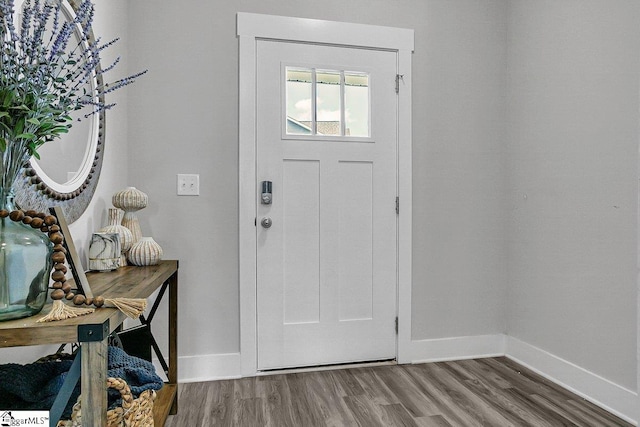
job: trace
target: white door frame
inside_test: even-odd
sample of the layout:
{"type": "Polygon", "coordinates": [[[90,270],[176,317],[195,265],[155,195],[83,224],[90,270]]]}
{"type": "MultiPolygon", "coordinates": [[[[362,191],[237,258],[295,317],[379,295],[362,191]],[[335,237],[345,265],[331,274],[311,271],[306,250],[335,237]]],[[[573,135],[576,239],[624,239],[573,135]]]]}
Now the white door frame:
{"type": "Polygon", "coordinates": [[[398,115],[398,193],[400,201],[398,220],[398,309],[399,325],[397,351],[397,363],[410,363],[411,325],[412,197],[411,55],[414,49],[414,30],[309,19],[245,13],[237,13],[237,35],[239,39],[239,272],[241,376],[255,376],[257,372],[257,349],[256,322],[257,258],[256,219],[257,206],[256,107],[256,48],[258,39],[268,39],[398,51],[398,73],[403,77],[399,82],[398,115]]]}

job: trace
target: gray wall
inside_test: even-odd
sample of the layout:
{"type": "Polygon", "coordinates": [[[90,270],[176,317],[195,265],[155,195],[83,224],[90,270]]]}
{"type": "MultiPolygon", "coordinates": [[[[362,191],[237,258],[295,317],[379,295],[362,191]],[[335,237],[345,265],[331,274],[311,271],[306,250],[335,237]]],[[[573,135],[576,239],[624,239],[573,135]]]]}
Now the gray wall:
{"type": "Polygon", "coordinates": [[[632,0],[544,1],[512,0],[509,4],[509,69],[507,130],[509,211],[509,267],[507,309],[508,334],[567,360],[632,390],[636,390],[636,301],[638,112],[640,36],[640,3],[632,0]]]}
{"type": "Polygon", "coordinates": [[[504,133],[507,32],[507,1],[417,1],[425,6],[425,14],[408,26],[416,29],[416,46],[413,65],[413,81],[416,89],[413,95],[413,184],[414,188],[413,237],[413,304],[412,335],[414,340],[504,333],[504,296],[506,281],[505,211],[504,156],[504,133]]]}

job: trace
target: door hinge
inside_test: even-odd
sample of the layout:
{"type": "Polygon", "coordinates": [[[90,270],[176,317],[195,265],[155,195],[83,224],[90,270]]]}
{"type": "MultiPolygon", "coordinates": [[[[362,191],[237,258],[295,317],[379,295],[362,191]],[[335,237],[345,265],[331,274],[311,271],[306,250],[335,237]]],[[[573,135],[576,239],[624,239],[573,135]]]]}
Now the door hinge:
{"type": "Polygon", "coordinates": [[[396,214],[399,214],[399,197],[396,197],[395,202],[395,206],[396,214]]]}
{"type": "Polygon", "coordinates": [[[254,226],[257,227],[257,218],[258,217],[254,218],[254,226]]]}
{"type": "Polygon", "coordinates": [[[396,315],[395,322],[395,331],[397,335],[398,333],[398,318],[396,315]]]}
{"type": "Polygon", "coordinates": [[[404,83],[404,81],[403,79],[404,75],[398,74],[396,74],[395,81],[395,91],[397,95],[399,92],[400,83],[401,79],[404,83]]]}

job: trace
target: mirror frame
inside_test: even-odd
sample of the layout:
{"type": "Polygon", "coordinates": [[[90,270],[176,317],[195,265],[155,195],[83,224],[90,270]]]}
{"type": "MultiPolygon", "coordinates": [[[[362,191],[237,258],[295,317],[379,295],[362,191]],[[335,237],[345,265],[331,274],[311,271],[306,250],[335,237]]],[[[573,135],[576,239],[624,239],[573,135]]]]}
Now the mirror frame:
{"type": "MultiPolygon", "coordinates": [[[[13,201],[22,209],[31,209],[41,212],[48,212],[50,207],[61,207],[67,223],[71,223],[78,219],[87,208],[94,194],[102,167],[106,125],[106,114],[104,110],[89,118],[94,121],[93,130],[88,136],[87,145],[95,147],[92,153],[86,152],[81,168],[85,173],[63,185],[55,185],[49,177],[44,174],[38,175],[39,166],[34,167],[35,159],[31,158],[25,166],[13,186],[15,196],[13,201]]],[[[103,84],[100,63],[96,68],[97,75],[92,77],[92,84],[94,88],[103,84]]],[[[76,0],[62,0],[64,6],[75,13],[80,3],[76,0]]],[[[87,39],[91,44],[95,41],[93,30],[89,30],[87,39]]],[[[104,94],[99,94],[97,98],[104,103],[104,94]]]]}

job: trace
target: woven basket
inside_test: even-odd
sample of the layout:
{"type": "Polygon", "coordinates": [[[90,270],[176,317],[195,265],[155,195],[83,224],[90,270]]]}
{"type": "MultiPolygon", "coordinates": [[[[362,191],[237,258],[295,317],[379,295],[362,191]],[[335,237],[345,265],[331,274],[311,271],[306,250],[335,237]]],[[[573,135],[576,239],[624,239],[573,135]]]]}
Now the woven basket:
{"type": "MultiPolygon", "coordinates": [[[[107,378],[107,386],[115,389],[120,392],[122,399],[122,406],[107,411],[107,427],[154,427],[153,412],[153,403],[156,397],[156,390],[147,390],[141,393],[137,399],[134,399],[129,387],[124,380],[116,378],[107,378]]],[[[82,427],[81,406],[81,397],[79,397],[77,402],[73,407],[72,416],[71,420],[64,420],[59,422],[57,427],[82,427]]]]}

